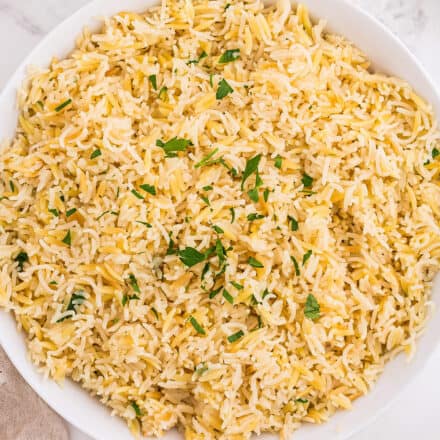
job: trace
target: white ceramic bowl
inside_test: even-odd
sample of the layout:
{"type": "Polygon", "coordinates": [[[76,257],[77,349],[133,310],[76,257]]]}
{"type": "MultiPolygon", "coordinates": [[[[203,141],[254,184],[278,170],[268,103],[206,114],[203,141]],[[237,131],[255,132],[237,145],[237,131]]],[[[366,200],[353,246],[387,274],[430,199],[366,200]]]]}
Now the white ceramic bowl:
{"type": "MultiPolygon", "coordinates": [[[[440,112],[440,98],[435,87],[422,67],[401,42],[375,19],[342,0],[303,0],[314,16],[327,20],[329,29],[346,37],[367,53],[377,70],[404,78],[424,97],[432,103],[438,115],[440,112]]],[[[52,381],[43,378],[28,359],[23,335],[17,331],[15,321],[11,315],[0,311],[0,343],[22,376],[51,407],[73,425],[98,440],[133,440],[123,421],[110,415],[109,411],[95,399],[91,397],[77,385],[69,381],[61,388],[52,381]]],[[[294,440],[345,439],[363,428],[382,412],[409,381],[422,372],[423,366],[436,347],[440,330],[440,320],[436,315],[431,318],[425,333],[419,342],[416,355],[409,364],[402,355],[388,364],[384,373],[370,394],[356,401],[352,412],[338,412],[328,423],[318,426],[306,426],[295,434],[294,440]]],[[[94,0],[61,24],[46,37],[23,63],[7,85],[0,99],[0,139],[13,136],[17,121],[16,102],[16,92],[25,76],[27,65],[47,66],[53,56],[64,57],[73,49],[75,38],[86,25],[93,30],[100,25],[96,18],[116,13],[122,10],[142,11],[155,4],[157,0],[124,0],[123,4],[118,0],[94,0]]],[[[437,277],[433,292],[433,300],[440,304],[440,277],[437,277]]],[[[182,439],[178,433],[172,431],[164,439],[171,440],[182,439]]]]}

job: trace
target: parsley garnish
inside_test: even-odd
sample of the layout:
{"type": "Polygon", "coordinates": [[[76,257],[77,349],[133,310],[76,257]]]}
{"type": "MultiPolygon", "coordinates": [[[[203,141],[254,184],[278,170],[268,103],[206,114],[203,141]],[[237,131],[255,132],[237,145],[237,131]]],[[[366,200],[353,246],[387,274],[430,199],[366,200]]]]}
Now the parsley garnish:
{"type": "Polygon", "coordinates": [[[281,169],[282,167],[282,161],[283,161],[282,157],[278,155],[275,159],[275,160],[274,164],[276,168],[281,169]]]}
{"type": "Polygon", "coordinates": [[[195,165],[195,168],[199,168],[204,166],[207,165],[210,160],[219,150],[220,149],[216,148],[206,156],[199,162],[195,165]]]}
{"type": "Polygon", "coordinates": [[[72,99],[69,99],[67,100],[55,108],[55,111],[58,112],[59,112],[72,103],[72,99]]]}
{"type": "Polygon", "coordinates": [[[131,189],[131,193],[137,198],[143,200],[141,199],[145,199],[144,198],[140,193],[133,189],[132,191],[131,189]]]}
{"type": "Polygon", "coordinates": [[[69,229],[65,236],[62,240],[62,242],[69,246],[71,245],[71,233],[70,229],[69,229]]]}
{"type": "Polygon", "coordinates": [[[157,140],[155,145],[163,149],[166,154],[166,157],[175,157],[177,156],[176,152],[181,151],[186,151],[187,147],[193,145],[191,141],[187,139],[179,138],[175,137],[165,143],[161,140],[157,140]]]}
{"type": "Polygon", "coordinates": [[[244,286],[234,281],[231,281],[230,284],[234,286],[237,290],[243,290],[244,288],[244,286]]]}
{"type": "Polygon", "coordinates": [[[269,195],[270,193],[270,191],[267,187],[264,191],[263,196],[264,201],[267,202],[268,202],[269,195]]]}
{"type": "Polygon", "coordinates": [[[220,291],[221,291],[223,287],[221,285],[220,287],[210,292],[209,297],[211,299],[212,299],[216,296],[217,296],[220,291]]]}
{"type": "Polygon", "coordinates": [[[154,315],[155,315],[156,319],[159,319],[159,315],[157,311],[154,307],[151,307],[151,310],[154,315]]]}
{"type": "Polygon", "coordinates": [[[213,82],[214,74],[211,73],[209,77],[209,82],[211,87],[213,87],[213,82]]]}
{"type": "Polygon", "coordinates": [[[24,263],[29,261],[29,258],[27,253],[23,251],[22,251],[18,253],[18,254],[14,259],[15,262],[18,262],[18,270],[19,272],[23,272],[23,269],[24,263]]]}
{"type": "Polygon", "coordinates": [[[217,239],[216,242],[215,247],[215,251],[219,260],[220,264],[222,264],[226,259],[226,251],[223,245],[220,240],[221,239],[217,239]]]}
{"type": "Polygon", "coordinates": [[[436,148],[435,147],[432,151],[432,158],[434,159],[440,155],[440,150],[436,148]]]}
{"type": "Polygon", "coordinates": [[[244,189],[244,185],[246,181],[253,173],[258,172],[258,168],[262,155],[260,154],[248,160],[247,161],[245,169],[243,173],[241,187],[242,191],[244,189]]]}
{"type": "Polygon", "coordinates": [[[308,400],[307,399],[299,398],[295,400],[296,403],[300,403],[304,404],[308,403],[308,400]]]}
{"type": "Polygon", "coordinates": [[[253,202],[257,203],[259,199],[259,197],[258,188],[254,188],[250,190],[247,193],[249,197],[253,202]]]}
{"type": "Polygon", "coordinates": [[[178,252],[179,257],[183,264],[184,264],[188,267],[192,267],[197,264],[205,260],[206,259],[205,254],[201,253],[196,249],[191,247],[188,247],[183,250],[178,252]]]}
{"type": "Polygon", "coordinates": [[[139,186],[141,187],[140,188],[146,192],[154,196],[156,195],[156,191],[155,186],[147,184],[143,184],[139,186]]]}
{"type": "Polygon", "coordinates": [[[53,216],[58,217],[59,217],[59,211],[57,209],[53,208],[54,209],[48,209],[49,212],[53,214],[53,216]]]}
{"type": "Polygon", "coordinates": [[[163,100],[166,97],[168,89],[166,86],[163,86],[160,90],[158,95],[159,99],[163,100]]]}
{"type": "Polygon", "coordinates": [[[66,212],[66,217],[70,217],[71,216],[77,212],[77,209],[75,208],[73,208],[67,211],[66,212]]]}
{"type": "Polygon", "coordinates": [[[240,57],[240,49],[233,49],[229,50],[226,50],[221,56],[218,60],[219,64],[224,64],[235,61],[236,60],[240,57]]]}
{"type": "Polygon", "coordinates": [[[156,74],[153,74],[149,76],[148,79],[152,86],[154,90],[157,90],[157,78],[156,74]]]}
{"type": "Polygon", "coordinates": [[[235,220],[235,210],[232,206],[230,209],[231,215],[231,225],[235,220]]]}
{"type": "Polygon", "coordinates": [[[209,200],[206,196],[202,196],[201,194],[200,198],[207,204],[205,205],[211,206],[211,204],[209,200]]]}
{"type": "Polygon", "coordinates": [[[223,289],[223,293],[222,294],[223,296],[226,300],[227,301],[231,304],[234,304],[234,299],[230,293],[225,289],[223,289]]]}
{"type": "Polygon", "coordinates": [[[50,281],[49,284],[50,285],[57,285],[58,283],[57,282],[53,280],[54,281],[50,281]]]}
{"type": "Polygon", "coordinates": [[[312,250],[309,250],[304,254],[302,264],[304,266],[311,256],[312,254],[312,250]]]}
{"type": "Polygon", "coordinates": [[[252,257],[249,257],[248,262],[249,265],[255,268],[263,268],[264,266],[261,262],[252,257]]]}
{"type": "Polygon", "coordinates": [[[218,83],[218,88],[216,94],[216,99],[219,100],[223,99],[225,97],[229,94],[233,93],[233,89],[224,78],[218,83]]]}
{"type": "Polygon", "coordinates": [[[230,343],[233,343],[240,339],[244,336],[244,332],[241,330],[231,335],[227,338],[230,343]]]}
{"type": "Polygon", "coordinates": [[[202,335],[206,335],[206,333],[205,331],[195,318],[192,316],[190,316],[188,320],[196,331],[198,333],[202,335]]]}
{"type": "Polygon", "coordinates": [[[204,186],[202,189],[205,191],[209,191],[213,190],[213,186],[209,185],[208,186],[204,186]]]}
{"type": "Polygon", "coordinates": [[[203,281],[210,268],[210,264],[208,261],[208,264],[207,262],[203,268],[201,275],[201,280],[203,281]]]}
{"type": "Polygon", "coordinates": [[[230,3],[227,3],[225,6],[224,10],[226,11],[231,5],[230,3]]]}
{"type": "Polygon", "coordinates": [[[261,219],[262,219],[266,216],[260,214],[254,213],[247,215],[247,219],[250,221],[253,221],[261,219]]]}
{"type": "Polygon", "coordinates": [[[76,312],[76,307],[82,304],[85,300],[84,292],[82,291],[78,291],[77,293],[73,293],[70,300],[66,310],[68,312],[73,312],[68,315],[63,317],[56,321],[58,323],[62,322],[67,319],[73,316],[76,312]]]}
{"type": "Polygon", "coordinates": [[[291,231],[298,231],[299,226],[297,221],[294,217],[288,216],[291,231]]]}
{"type": "Polygon", "coordinates": [[[130,404],[134,410],[137,417],[143,416],[142,415],[142,413],[139,407],[136,402],[132,401],[131,400],[130,404]]]}
{"type": "Polygon", "coordinates": [[[11,192],[15,192],[15,188],[14,184],[12,180],[9,181],[9,187],[10,185],[11,192]]]}
{"type": "Polygon", "coordinates": [[[128,301],[135,300],[139,300],[140,298],[136,295],[130,295],[124,294],[121,302],[124,307],[128,302],[128,301]]]}
{"type": "Polygon", "coordinates": [[[137,221],[135,222],[143,225],[147,227],[148,228],[152,228],[152,225],[149,223],[141,221],[137,221]]]}
{"type": "Polygon", "coordinates": [[[304,313],[306,317],[312,320],[317,320],[320,316],[320,306],[316,298],[311,294],[309,294],[306,300],[305,309],[304,308],[304,313]]]}
{"type": "Polygon", "coordinates": [[[207,57],[208,55],[204,50],[197,59],[190,60],[185,64],[189,65],[193,64],[197,64],[203,59],[207,57]]]}
{"type": "Polygon", "coordinates": [[[175,248],[175,244],[172,238],[172,233],[169,234],[170,238],[168,246],[166,253],[166,255],[173,255],[177,253],[177,249],[175,248]]]}
{"type": "Polygon", "coordinates": [[[223,234],[224,232],[224,230],[220,227],[216,225],[212,225],[212,229],[218,234],[223,234]]]}
{"type": "Polygon", "coordinates": [[[208,365],[207,367],[206,363],[201,363],[196,367],[195,372],[196,373],[200,376],[201,375],[208,370],[208,365]]]}
{"type": "Polygon", "coordinates": [[[91,154],[90,159],[94,159],[102,155],[102,153],[100,149],[97,149],[91,154]]]}
{"type": "Polygon", "coordinates": [[[304,173],[301,181],[302,181],[303,184],[305,188],[311,188],[313,184],[313,178],[307,174],[305,173],[304,173]]]}
{"type": "Polygon", "coordinates": [[[291,256],[290,258],[294,265],[296,275],[299,276],[300,274],[300,270],[299,265],[296,259],[294,258],[296,257],[291,256]]]}
{"type": "Polygon", "coordinates": [[[128,280],[133,290],[137,293],[141,293],[136,277],[133,274],[129,274],[129,278],[128,280]]]}

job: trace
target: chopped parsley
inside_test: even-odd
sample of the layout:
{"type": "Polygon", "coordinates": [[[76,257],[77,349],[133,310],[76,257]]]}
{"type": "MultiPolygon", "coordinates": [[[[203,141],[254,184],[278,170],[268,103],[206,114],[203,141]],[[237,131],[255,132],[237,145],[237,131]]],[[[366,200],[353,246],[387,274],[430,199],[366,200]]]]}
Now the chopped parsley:
{"type": "Polygon", "coordinates": [[[304,310],[304,314],[308,319],[315,320],[319,318],[320,316],[320,306],[317,300],[314,295],[310,294],[309,294],[306,300],[306,302],[304,310]]]}
{"type": "Polygon", "coordinates": [[[90,159],[94,159],[102,155],[102,153],[100,149],[97,149],[91,154],[90,159]]]}
{"type": "Polygon", "coordinates": [[[218,60],[219,64],[224,64],[235,61],[236,60],[240,57],[240,49],[233,49],[229,50],[226,50],[221,56],[218,60]]]}
{"type": "Polygon", "coordinates": [[[225,6],[224,10],[226,11],[231,5],[230,3],[227,3],[225,6]]]}
{"type": "Polygon", "coordinates": [[[57,209],[53,208],[52,209],[48,209],[48,211],[52,214],[53,214],[54,217],[59,217],[59,211],[57,209]]]}
{"type": "Polygon", "coordinates": [[[202,189],[205,191],[209,191],[213,190],[213,186],[209,185],[208,186],[204,186],[202,189]]]}
{"type": "Polygon", "coordinates": [[[234,281],[232,281],[229,283],[238,290],[243,290],[244,288],[244,286],[234,281]]]}
{"type": "Polygon", "coordinates": [[[282,157],[278,155],[275,159],[274,164],[276,168],[281,169],[282,167],[282,161],[283,161],[282,157]]]}
{"type": "Polygon", "coordinates": [[[308,400],[307,399],[299,398],[295,400],[295,403],[299,403],[304,404],[308,403],[308,400]]]}
{"type": "Polygon", "coordinates": [[[195,168],[199,168],[209,164],[210,159],[212,159],[212,158],[219,150],[220,149],[216,148],[206,156],[199,162],[195,165],[195,168]]]}
{"type": "Polygon", "coordinates": [[[154,196],[156,195],[156,191],[155,186],[147,184],[143,184],[139,187],[144,191],[154,196]]]}
{"type": "Polygon", "coordinates": [[[129,274],[129,276],[128,281],[132,288],[136,293],[141,293],[136,277],[135,278],[134,274],[129,274]]]}
{"type": "Polygon", "coordinates": [[[225,289],[223,289],[223,293],[222,294],[226,301],[227,301],[231,304],[234,304],[234,299],[230,293],[225,289]]]}
{"type": "Polygon", "coordinates": [[[76,312],[76,307],[82,304],[85,300],[84,292],[82,291],[78,291],[77,293],[73,293],[71,297],[67,307],[66,312],[72,312],[68,315],[63,317],[56,321],[58,323],[62,322],[67,319],[73,316],[76,312]]]}
{"type": "Polygon", "coordinates": [[[217,239],[216,242],[215,247],[215,251],[220,263],[221,264],[223,264],[225,262],[226,258],[226,251],[223,245],[220,240],[221,239],[217,239]]]}
{"type": "Polygon", "coordinates": [[[172,233],[170,233],[170,238],[168,246],[166,253],[166,255],[172,255],[177,254],[178,250],[175,248],[175,244],[172,238],[172,233]]]}
{"type": "Polygon", "coordinates": [[[136,223],[141,224],[147,227],[148,228],[152,228],[152,225],[149,223],[141,221],[136,221],[136,223]]]}
{"type": "Polygon", "coordinates": [[[189,316],[189,321],[193,327],[196,331],[198,333],[202,335],[206,335],[206,333],[204,329],[203,328],[193,316],[189,316]]]}
{"type": "Polygon", "coordinates": [[[210,292],[209,297],[211,299],[212,299],[217,296],[220,291],[221,291],[223,287],[221,285],[220,287],[210,292]]]}
{"type": "Polygon", "coordinates": [[[249,221],[253,221],[261,219],[262,219],[266,216],[256,213],[252,213],[247,216],[247,218],[249,221]]]}
{"type": "Polygon", "coordinates": [[[188,267],[192,267],[201,262],[205,260],[206,258],[205,254],[201,253],[196,249],[191,247],[188,247],[183,250],[178,252],[179,257],[183,264],[187,266],[188,267]]]}
{"type": "Polygon", "coordinates": [[[211,204],[208,198],[208,197],[201,195],[200,198],[204,201],[206,205],[211,206],[211,204]]]}
{"type": "Polygon", "coordinates": [[[131,189],[131,193],[137,198],[143,200],[144,198],[139,192],[133,189],[132,191],[131,189]]]}
{"type": "Polygon", "coordinates": [[[264,201],[267,202],[268,202],[269,195],[270,193],[270,191],[267,187],[264,191],[263,196],[264,201]]]}
{"type": "Polygon", "coordinates": [[[153,74],[149,76],[148,79],[152,86],[154,90],[157,90],[157,78],[156,74],[153,74]]]}
{"type": "Polygon", "coordinates": [[[290,226],[291,231],[298,231],[299,226],[297,221],[294,217],[290,216],[288,216],[288,218],[290,226]]]}
{"type": "Polygon", "coordinates": [[[252,174],[257,172],[258,174],[258,168],[262,155],[260,154],[248,160],[247,160],[245,169],[242,176],[241,188],[242,190],[244,189],[244,185],[246,181],[252,174]]]}
{"type": "Polygon", "coordinates": [[[304,266],[311,256],[312,254],[312,250],[309,250],[304,254],[302,264],[304,266]]]}
{"type": "Polygon", "coordinates": [[[249,197],[253,202],[257,203],[259,199],[259,195],[258,188],[254,188],[250,190],[247,193],[249,197]]]}
{"type": "Polygon", "coordinates": [[[51,285],[57,285],[59,284],[55,281],[53,280],[49,282],[49,285],[53,286],[51,285]]]}
{"type": "Polygon", "coordinates": [[[37,105],[39,106],[41,110],[44,110],[44,104],[43,102],[39,100],[38,102],[37,100],[37,105]]]}
{"type": "Polygon", "coordinates": [[[249,257],[248,262],[249,265],[255,268],[263,268],[264,266],[261,262],[252,257],[249,257]]]}
{"type": "Polygon", "coordinates": [[[233,343],[237,341],[243,337],[244,336],[244,332],[241,330],[239,330],[239,331],[231,335],[227,338],[230,343],[233,343]]]}
{"type": "Polygon", "coordinates": [[[437,158],[440,154],[440,150],[436,148],[433,149],[431,154],[433,159],[437,158]]]}
{"type": "Polygon", "coordinates": [[[15,188],[14,184],[12,180],[9,181],[9,187],[10,185],[11,192],[15,192],[15,188]]]}
{"type": "Polygon", "coordinates": [[[176,137],[175,137],[170,140],[166,142],[159,140],[156,141],[156,146],[162,148],[166,154],[166,157],[177,157],[176,152],[181,151],[185,151],[188,147],[194,145],[190,140],[176,137]]]}
{"type": "Polygon", "coordinates": [[[72,103],[72,99],[69,98],[69,99],[64,102],[55,108],[55,111],[58,112],[59,112],[72,103]]]}
{"type": "Polygon", "coordinates": [[[130,404],[134,410],[137,417],[143,416],[142,415],[142,413],[138,405],[135,401],[131,401],[130,404]]]}
{"type": "Polygon", "coordinates": [[[206,363],[201,363],[196,367],[195,372],[195,373],[199,375],[199,376],[206,372],[208,369],[208,365],[207,367],[206,363]]]}
{"type": "Polygon", "coordinates": [[[165,99],[167,94],[168,88],[165,86],[163,86],[160,90],[158,95],[159,99],[163,100],[164,99],[165,99]]]}
{"type": "Polygon", "coordinates": [[[296,258],[292,256],[290,257],[295,269],[295,272],[297,276],[300,276],[300,270],[299,265],[296,259],[294,259],[296,258]]]}
{"type": "Polygon", "coordinates": [[[208,264],[207,262],[203,268],[201,275],[201,280],[203,281],[210,268],[210,264],[208,261],[208,264]]]}
{"type": "Polygon", "coordinates": [[[70,229],[69,229],[65,236],[62,240],[63,243],[69,246],[71,246],[71,233],[70,229]]]}
{"type": "Polygon", "coordinates": [[[212,229],[218,234],[223,234],[224,232],[224,230],[220,227],[216,225],[212,225],[212,229]]]}
{"type": "Polygon", "coordinates": [[[14,261],[18,263],[18,270],[19,272],[23,272],[24,264],[25,263],[29,261],[29,258],[27,253],[23,251],[20,251],[14,259],[14,261]]]}
{"type": "Polygon", "coordinates": [[[211,73],[209,77],[209,82],[211,87],[213,87],[213,82],[214,74],[211,73]]]}
{"type": "Polygon", "coordinates": [[[151,310],[154,315],[155,315],[156,319],[159,319],[159,315],[157,311],[154,307],[151,307],[151,310]]]}
{"type": "Polygon", "coordinates": [[[204,50],[197,59],[190,60],[185,64],[189,65],[193,64],[197,64],[203,59],[207,57],[208,55],[204,50]]]}
{"type": "Polygon", "coordinates": [[[220,100],[224,98],[229,94],[233,93],[233,89],[224,78],[219,82],[218,87],[216,94],[216,100],[220,100]]]}
{"type": "Polygon", "coordinates": [[[124,306],[129,302],[127,301],[135,300],[139,300],[140,298],[136,295],[130,295],[124,294],[121,301],[122,305],[124,306]]]}
{"type": "Polygon", "coordinates": [[[236,217],[235,211],[236,210],[232,207],[230,208],[231,216],[231,225],[235,220],[235,215],[236,217]]]}
{"type": "Polygon", "coordinates": [[[303,184],[305,188],[311,188],[313,184],[313,178],[307,174],[305,172],[302,177],[302,184],[303,184]]]}
{"type": "Polygon", "coordinates": [[[66,217],[70,217],[71,216],[77,212],[77,209],[75,208],[73,208],[67,211],[66,212],[66,217]]]}

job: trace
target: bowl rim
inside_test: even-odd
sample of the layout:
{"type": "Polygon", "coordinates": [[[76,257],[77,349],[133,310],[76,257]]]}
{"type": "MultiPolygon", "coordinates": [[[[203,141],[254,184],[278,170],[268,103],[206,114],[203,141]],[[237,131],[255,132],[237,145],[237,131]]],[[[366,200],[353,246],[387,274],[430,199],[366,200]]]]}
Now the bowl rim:
{"type": "MultiPolygon", "coordinates": [[[[16,369],[32,389],[50,407],[66,421],[83,433],[95,439],[105,440],[91,423],[86,426],[78,421],[75,417],[58,406],[40,383],[35,380],[34,375],[35,366],[28,357],[19,356],[15,353],[13,344],[8,341],[7,334],[3,331],[3,321],[10,316],[16,325],[12,312],[0,310],[0,345],[16,369]]],[[[351,3],[347,0],[331,0],[333,9],[345,9],[360,17],[369,27],[381,32],[391,42],[408,58],[426,83],[429,90],[434,93],[430,97],[429,103],[435,103],[437,118],[440,114],[440,90],[420,61],[397,35],[370,13],[356,4],[351,3]]],[[[3,101],[9,101],[8,96],[21,84],[23,75],[27,67],[32,65],[31,61],[37,52],[50,44],[59,33],[61,29],[76,22],[85,15],[87,20],[92,20],[95,16],[92,12],[101,4],[105,10],[106,0],[90,0],[59,23],[39,41],[25,57],[8,80],[0,94],[0,106],[3,101]]],[[[364,430],[388,410],[404,391],[416,378],[420,376],[440,345],[440,340],[436,340],[421,361],[419,371],[410,377],[391,399],[384,403],[373,413],[362,420],[360,424],[339,436],[334,436],[340,440],[345,440],[364,430]]],[[[290,0],[292,4],[304,3],[307,7],[311,4],[316,7],[321,3],[327,2],[329,0],[290,0]]],[[[160,3],[160,0],[144,0],[145,5],[144,10],[160,3]]],[[[20,334],[24,345],[26,345],[22,331],[15,327],[15,332],[20,334]]],[[[433,316],[429,316],[426,326],[432,325],[433,316]]],[[[267,4],[275,3],[275,0],[262,0],[267,4]]],[[[374,58],[372,54],[366,52],[369,59],[374,58]]],[[[75,383],[75,387],[84,391],[80,385],[75,383]]],[[[336,31],[336,33],[345,37],[344,32],[336,31]]],[[[120,4],[119,10],[128,9],[120,4]]],[[[97,397],[92,398],[101,405],[97,397]]],[[[375,387],[379,387],[379,381],[376,381],[375,387]]],[[[83,23],[80,27],[84,27],[88,23],[83,23]]],[[[73,44],[76,34],[71,39],[73,44]]],[[[331,21],[326,28],[331,27],[331,21]]],[[[417,340],[420,344],[420,335],[417,340]]],[[[109,16],[105,11],[104,16],[109,16]]],[[[43,373],[37,373],[40,377],[43,373]]],[[[25,349],[27,354],[27,345],[25,349]]]]}

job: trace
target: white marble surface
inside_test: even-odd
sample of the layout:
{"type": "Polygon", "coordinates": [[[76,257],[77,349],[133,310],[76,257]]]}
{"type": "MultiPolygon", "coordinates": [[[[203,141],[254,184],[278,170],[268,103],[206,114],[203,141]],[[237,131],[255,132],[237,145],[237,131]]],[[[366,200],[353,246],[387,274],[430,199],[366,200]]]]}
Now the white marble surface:
{"type": "MultiPolygon", "coordinates": [[[[409,386],[389,410],[365,430],[354,436],[352,440],[369,440],[373,438],[380,440],[413,440],[417,438],[425,440],[436,440],[440,438],[439,398],[440,390],[440,349],[434,356],[421,377],[409,386]]],[[[47,33],[61,21],[90,0],[0,0],[0,90],[24,57],[41,39],[47,33]]],[[[362,6],[388,25],[393,31],[399,35],[422,62],[440,88],[440,58],[438,54],[440,39],[440,0],[349,0],[362,6]]],[[[72,427],[71,432],[72,440],[90,440],[72,427]]]]}

